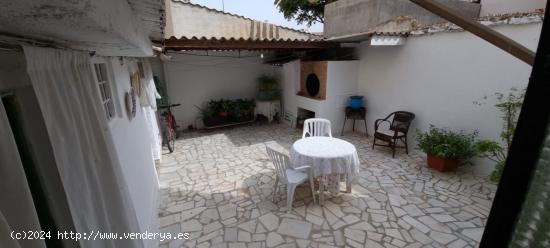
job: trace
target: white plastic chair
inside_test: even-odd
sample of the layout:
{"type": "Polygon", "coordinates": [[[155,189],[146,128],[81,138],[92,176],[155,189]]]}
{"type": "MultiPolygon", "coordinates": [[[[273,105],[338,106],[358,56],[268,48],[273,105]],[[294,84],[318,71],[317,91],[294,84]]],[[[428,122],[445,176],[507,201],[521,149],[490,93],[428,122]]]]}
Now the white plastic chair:
{"type": "Polygon", "coordinates": [[[288,211],[292,211],[292,206],[294,195],[295,190],[297,186],[303,183],[309,179],[310,184],[314,203],[316,203],[314,191],[314,186],[312,172],[310,166],[303,166],[295,168],[290,168],[290,160],[288,156],[280,152],[269,146],[266,147],[267,152],[275,167],[277,174],[276,176],[275,187],[273,195],[273,201],[276,201],[277,190],[278,188],[279,182],[286,183],[287,187],[287,205],[288,211]]]}
{"type": "Polygon", "coordinates": [[[305,120],[303,128],[303,134],[302,138],[312,137],[319,136],[332,137],[331,132],[331,125],[330,121],[326,119],[316,118],[313,118],[305,120]]]}

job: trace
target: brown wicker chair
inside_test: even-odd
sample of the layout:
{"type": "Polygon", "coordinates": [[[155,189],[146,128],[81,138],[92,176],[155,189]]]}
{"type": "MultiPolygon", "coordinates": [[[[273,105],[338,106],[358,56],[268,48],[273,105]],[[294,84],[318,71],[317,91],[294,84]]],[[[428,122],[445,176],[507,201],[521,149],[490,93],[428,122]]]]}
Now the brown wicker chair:
{"type": "Polygon", "coordinates": [[[391,158],[395,158],[395,152],[396,148],[405,148],[407,155],[408,153],[408,149],[407,134],[412,121],[416,116],[412,113],[404,111],[397,111],[392,113],[383,119],[377,119],[375,122],[375,130],[373,144],[373,150],[375,145],[378,146],[383,146],[390,147],[393,153],[391,158]],[[379,130],[380,125],[383,121],[389,124],[389,130],[379,130]],[[388,144],[376,144],[376,139],[386,142],[388,144]],[[401,141],[405,146],[397,146],[397,141],[401,141]]]}

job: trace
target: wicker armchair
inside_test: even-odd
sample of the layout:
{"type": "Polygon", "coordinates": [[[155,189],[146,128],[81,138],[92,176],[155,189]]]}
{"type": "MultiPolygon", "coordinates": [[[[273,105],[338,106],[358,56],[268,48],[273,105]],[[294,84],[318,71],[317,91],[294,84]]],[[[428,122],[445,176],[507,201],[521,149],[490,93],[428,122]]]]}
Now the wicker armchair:
{"type": "Polygon", "coordinates": [[[408,149],[407,134],[412,121],[416,116],[412,113],[404,111],[397,111],[392,113],[383,119],[377,119],[375,122],[375,130],[373,144],[373,150],[375,145],[378,146],[384,146],[392,148],[392,158],[396,157],[395,156],[395,152],[396,148],[405,148],[407,155],[408,153],[408,149]],[[383,122],[389,124],[388,128],[384,130],[380,127],[383,122]],[[385,142],[385,144],[376,144],[376,140],[381,140],[385,142]],[[397,146],[397,141],[401,141],[405,146],[397,146]]]}

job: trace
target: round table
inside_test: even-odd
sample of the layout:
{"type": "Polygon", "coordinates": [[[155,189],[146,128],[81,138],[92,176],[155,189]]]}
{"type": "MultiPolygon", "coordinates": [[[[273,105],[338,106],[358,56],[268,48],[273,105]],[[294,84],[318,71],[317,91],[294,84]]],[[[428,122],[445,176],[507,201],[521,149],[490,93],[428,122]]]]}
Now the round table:
{"type": "Polygon", "coordinates": [[[339,178],[344,177],[346,181],[346,191],[351,193],[351,183],[359,172],[359,168],[360,164],[356,149],[354,145],[346,141],[337,138],[329,137],[310,137],[300,139],[293,144],[290,153],[290,158],[293,166],[303,166],[307,165],[312,167],[314,177],[320,179],[320,202],[323,203],[324,197],[324,186],[327,176],[331,176],[333,180],[337,180],[336,187],[340,183],[339,178]]]}

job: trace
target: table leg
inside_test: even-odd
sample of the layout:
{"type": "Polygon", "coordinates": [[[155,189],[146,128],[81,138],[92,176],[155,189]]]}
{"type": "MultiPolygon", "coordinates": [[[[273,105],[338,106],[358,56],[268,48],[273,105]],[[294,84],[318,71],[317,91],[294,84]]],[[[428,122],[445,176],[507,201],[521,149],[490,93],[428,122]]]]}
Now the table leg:
{"type": "Polygon", "coordinates": [[[322,207],[324,204],[324,193],[325,189],[324,185],[325,183],[324,176],[321,176],[319,179],[319,203],[322,207]]]}
{"type": "Polygon", "coordinates": [[[352,190],[351,185],[351,181],[348,177],[348,179],[346,179],[346,193],[351,193],[352,190]]]}

